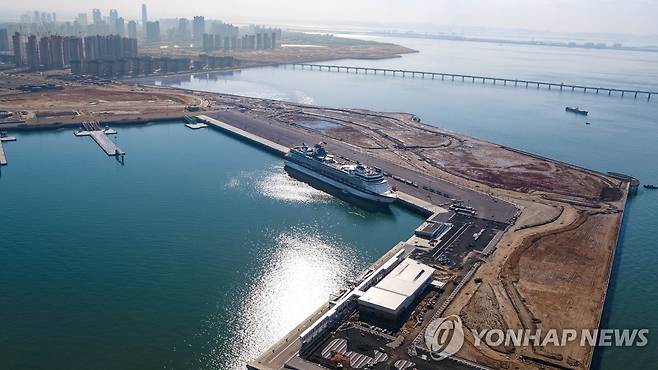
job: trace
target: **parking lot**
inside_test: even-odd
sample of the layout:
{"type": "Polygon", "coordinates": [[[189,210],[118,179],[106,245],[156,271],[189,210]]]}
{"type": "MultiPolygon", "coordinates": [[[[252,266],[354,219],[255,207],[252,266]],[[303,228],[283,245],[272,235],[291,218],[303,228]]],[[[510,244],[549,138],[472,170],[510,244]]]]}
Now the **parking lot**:
{"type": "Polygon", "coordinates": [[[474,251],[482,251],[496,235],[507,227],[507,224],[503,223],[465,215],[455,213],[446,221],[452,223],[453,226],[430,251],[419,253],[416,257],[428,263],[437,264],[452,269],[459,268],[462,264],[464,259],[469,252],[474,251]]]}

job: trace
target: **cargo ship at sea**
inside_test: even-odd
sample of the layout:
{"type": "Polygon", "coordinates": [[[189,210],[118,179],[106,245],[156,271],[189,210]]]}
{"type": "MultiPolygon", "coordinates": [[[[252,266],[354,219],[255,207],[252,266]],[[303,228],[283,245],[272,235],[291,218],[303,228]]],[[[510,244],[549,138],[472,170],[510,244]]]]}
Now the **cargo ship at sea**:
{"type": "Polygon", "coordinates": [[[577,107],[573,108],[574,107],[567,107],[566,106],[565,111],[581,115],[587,116],[589,112],[584,110],[582,110],[577,107]]]}
{"type": "Polygon", "coordinates": [[[328,153],[320,143],[312,147],[305,145],[292,148],[285,157],[285,168],[299,172],[334,188],[358,198],[385,204],[394,202],[396,198],[395,192],[384,177],[382,170],[359,163],[351,162],[328,153]]]}

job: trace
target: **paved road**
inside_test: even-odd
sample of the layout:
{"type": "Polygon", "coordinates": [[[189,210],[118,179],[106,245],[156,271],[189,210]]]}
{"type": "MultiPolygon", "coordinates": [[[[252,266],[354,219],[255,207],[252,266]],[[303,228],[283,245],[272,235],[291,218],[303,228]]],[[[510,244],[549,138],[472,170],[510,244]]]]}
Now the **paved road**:
{"type": "Polygon", "coordinates": [[[452,198],[463,200],[466,204],[477,209],[480,218],[509,223],[516,213],[516,207],[509,203],[492,199],[489,195],[466,189],[444,180],[434,178],[392,162],[371,156],[355,146],[308,132],[284,126],[279,123],[253,117],[235,110],[224,110],[205,114],[211,117],[216,118],[241,129],[288,147],[299,145],[304,142],[308,144],[323,140],[327,141],[327,148],[330,152],[382,168],[386,172],[417,183],[419,187],[417,188],[391,178],[389,180],[391,185],[404,192],[437,205],[446,203],[451,200],[423,189],[423,185],[450,194],[452,198]]]}

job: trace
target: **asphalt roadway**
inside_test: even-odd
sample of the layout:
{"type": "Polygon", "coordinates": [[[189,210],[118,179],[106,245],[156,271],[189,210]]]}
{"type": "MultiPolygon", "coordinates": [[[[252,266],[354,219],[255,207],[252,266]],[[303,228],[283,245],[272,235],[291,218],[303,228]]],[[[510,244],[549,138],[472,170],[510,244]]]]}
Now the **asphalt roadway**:
{"type": "Polygon", "coordinates": [[[438,190],[448,194],[454,199],[463,200],[464,204],[476,209],[480,218],[510,224],[517,211],[515,206],[507,202],[493,198],[487,194],[467,189],[447,181],[431,177],[393,162],[371,156],[360,148],[344,142],[332,139],[299,129],[284,126],[277,122],[256,118],[236,110],[221,110],[223,111],[207,112],[206,115],[256,135],[288,147],[294,147],[304,143],[311,144],[326,140],[328,152],[342,156],[381,168],[384,171],[415,183],[419,186],[417,187],[412,186],[391,177],[388,178],[390,184],[401,191],[439,206],[443,204],[450,203],[451,199],[431,192],[422,188],[427,187],[438,190]]]}

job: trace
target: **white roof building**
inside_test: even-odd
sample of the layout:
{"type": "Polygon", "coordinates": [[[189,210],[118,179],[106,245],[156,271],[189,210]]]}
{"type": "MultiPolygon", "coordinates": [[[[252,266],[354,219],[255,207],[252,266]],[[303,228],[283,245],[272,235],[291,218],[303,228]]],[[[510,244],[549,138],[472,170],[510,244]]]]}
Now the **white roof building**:
{"type": "Polygon", "coordinates": [[[377,315],[392,318],[399,316],[415,299],[420,292],[431,282],[434,269],[428,266],[409,258],[406,258],[379,282],[374,286],[368,289],[358,300],[359,305],[367,311],[371,311],[377,315]]]}

